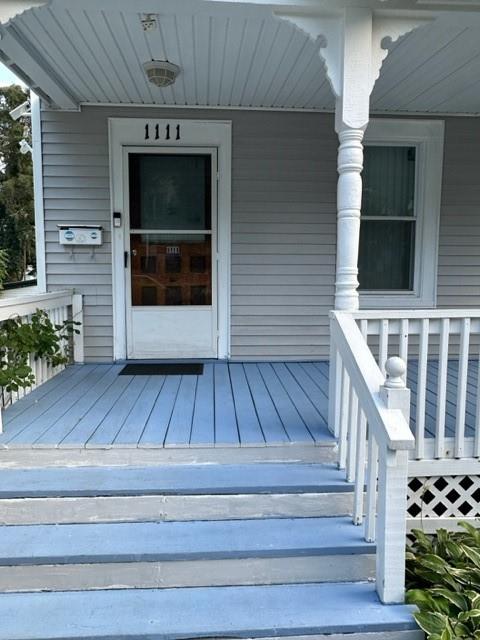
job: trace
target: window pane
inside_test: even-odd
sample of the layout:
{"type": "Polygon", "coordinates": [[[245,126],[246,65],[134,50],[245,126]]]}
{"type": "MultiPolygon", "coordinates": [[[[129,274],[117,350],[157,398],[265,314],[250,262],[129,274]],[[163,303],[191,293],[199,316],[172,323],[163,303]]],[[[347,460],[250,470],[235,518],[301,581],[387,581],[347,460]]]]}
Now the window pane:
{"type": "Polygon", "coordinates": [[[131,229],[178,230],[211,230],[211,155],[202,155],[130,154],[129,159],[130,183],[130,225],[131,229]]]}
{"type": "Polygon", "coordinates": [[[361,224],[359,255],[359,281],[361,290],[413,290],[415,227],[414,221],[363,220],[361,224]]]}
{"type": "Polygon", "coordinates": [[[131,281],[133,306],[155,306],[174,305],[178,306],[195,305],[212,305],[212,271],[211,236],[202,233],[175,235],[149,233],[151,234],[131,234],[131,281]]]}
{"type": "Polygon", "coordinates": [[[362,176],[363,181],[362,204],[362,216],[414,216],[415,172],[415,161],[416,151],[415,147],[366,146],[364,150],[364,168],[362,176]]]}

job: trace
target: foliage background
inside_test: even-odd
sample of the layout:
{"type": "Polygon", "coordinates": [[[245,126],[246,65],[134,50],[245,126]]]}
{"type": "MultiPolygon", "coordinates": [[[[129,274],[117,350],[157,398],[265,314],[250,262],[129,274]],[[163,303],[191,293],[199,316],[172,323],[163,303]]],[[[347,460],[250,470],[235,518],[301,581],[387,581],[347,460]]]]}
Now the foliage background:
{"type": "Polygon", "coordinates": [[[24,89],[16,85],[0,87],[0,161],[5,165],[0,174],[0,249],[8,251],[8,257],[5,281],[10,282],[23,281],[28,269],[35,270],[35,240],[32,161],[30,153],[20,154],[19,142],[25,138],[31,145],[31,125],[29,116],[16,121],[10,117],[9,112],[27,100],[29,96],[24,89]]]}

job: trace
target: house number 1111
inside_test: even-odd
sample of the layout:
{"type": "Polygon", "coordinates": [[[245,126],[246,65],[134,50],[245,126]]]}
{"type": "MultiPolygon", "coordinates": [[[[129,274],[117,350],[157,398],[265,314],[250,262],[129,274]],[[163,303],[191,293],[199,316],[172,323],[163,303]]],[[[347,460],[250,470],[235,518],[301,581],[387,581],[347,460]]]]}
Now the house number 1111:
{"type": "MultiPolygon", "coordinates": [[[[181,140],[180,130],[180,126],[178,123],[173,131],[171,131],[171,124],[166,124],[164,133],[162,132],[163,139],[167,140],[171,139],[174,134],[176,140],[181,140]]],[[[153,139],[158,141],[161,137],[160,130],[160,124],[155,124],[153,132],[153,139]]],[[[147,140],[151,139],[150,125],[146,123],[145,128],[145,135],[144,139],[147,140]]]]}

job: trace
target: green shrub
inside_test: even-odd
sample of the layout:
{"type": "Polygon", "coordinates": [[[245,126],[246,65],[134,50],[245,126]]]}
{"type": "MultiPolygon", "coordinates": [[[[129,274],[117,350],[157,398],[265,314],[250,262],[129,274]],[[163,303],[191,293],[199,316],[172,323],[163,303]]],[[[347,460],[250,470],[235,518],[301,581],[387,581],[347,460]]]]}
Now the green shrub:
{"type": "Polygon", "coordinates": [[[419,612],[414,614],[417,622],[427,635],[429,640],[450,640],[456,638],[475,639],[480,640],[480,531],[464,521],[461,525],[465,531],[451,533],[440,528],[433,537],[414,529],[414,542],[407,550],[407,602],[417,605],[419,612]]]}
{"type": "Polygon", "coordinates": [[[29,322],[17,316],[4,321],[0,325],[0,387],[8,392],[15,391],[22,387],[31,386],[35,381],[34,373],[29,363],[31,354],[35,360],[42,358],[54,367],[69,362],[68,345],[70,336],[79,331],[74,327],[80,323],[68,320],[60,324],[53,324],[47,313],[42,310],[38,310],[30,316],[29,322]]]}

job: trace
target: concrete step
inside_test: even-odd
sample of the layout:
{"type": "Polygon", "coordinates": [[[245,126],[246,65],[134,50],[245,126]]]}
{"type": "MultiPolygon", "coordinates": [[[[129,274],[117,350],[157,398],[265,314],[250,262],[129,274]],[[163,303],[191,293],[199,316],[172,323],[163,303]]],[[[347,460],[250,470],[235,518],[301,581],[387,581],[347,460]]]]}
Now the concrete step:
{"type": "Polygon", "coordinates": [[[0,591],[64,590],[204,586],[365,580],[374,576],[375,546],[364,541],[361,528],[355,527],[348,518],[304,518],[294,519],[96,524],[17,526],[0,527],[0,591]]]}
{"type": "Polygon", "coordinates": [[[373,585],[364,583],[325,584],[192,588],[185,589],[115,590],[73,592],[0,594],[0,640],[102,639],[171,640],[183,638],[258,638],[326,635],[336,633],[339,638],[349,633],[348,640],[361,640],[368,632],[389,640],[423,638],[417,631],[410,607],[403,605],[382,605],[379,601],[373,585]]]}

